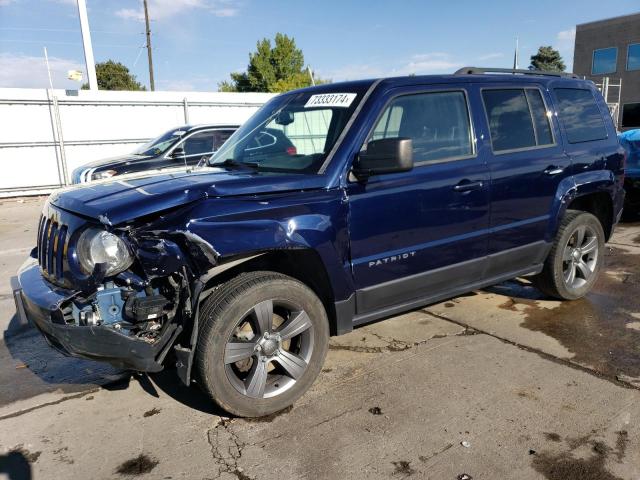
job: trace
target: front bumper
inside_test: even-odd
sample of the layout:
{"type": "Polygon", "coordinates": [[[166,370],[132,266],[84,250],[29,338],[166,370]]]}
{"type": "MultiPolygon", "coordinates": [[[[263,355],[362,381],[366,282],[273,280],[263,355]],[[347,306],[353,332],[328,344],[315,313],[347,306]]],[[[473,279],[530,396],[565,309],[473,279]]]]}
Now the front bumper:
{"type": "Polygon", "coordinates": [[[162,360],[166,354],[167,334],[152,343],[132,337],[109,326],[84,326],[65,324],[62,306],[79,293],[75,291],[60,288],[50,283],[42,277],[35,259],[24,264],[18,273],[17,284],[14,288],[17,315],[23,315],[39,329],[50,345],[65,355],[107,362],[119,368],[150,372],[162,371],[162,360]]]}

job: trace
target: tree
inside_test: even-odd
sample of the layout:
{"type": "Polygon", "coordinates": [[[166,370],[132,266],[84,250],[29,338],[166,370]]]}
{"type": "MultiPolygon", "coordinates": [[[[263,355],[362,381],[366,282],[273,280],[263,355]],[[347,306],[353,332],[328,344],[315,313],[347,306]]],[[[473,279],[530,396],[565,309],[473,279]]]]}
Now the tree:
{"type": "MultiPolygon", "coordinates": [[[[301,50],[296,47],[295,40],[282,33],[277,33],[275,37],[275,46],[272,47],[271,40],[265,38],[257,42],[256,51],[249,54],[249,62],[246,72],[237,72],[231,73],[231,80],[219,83],[218,87],[219,91],[234,92],[282,92],[294,89],[306,87],[311,85],[311,79],[308,72],[304,66],[304,56],[301,50]]],[[[316,80],[316,83],[326,83],[326,81],[316,80]]]]}
{"type": "Polygon", "coordinates": [[[532,70],[555,71],[560,72],[564,71],[566,67],[559,52],[550,46],[541,46],[535,55],[531,56],[531,64],[528,68],[532,70]]]}
{"type": "MultiPolygon", "coordinates": [[[[135,75],[131,74],[128,68],[120,62],[115,62],[109,59],[108,61],[96,64],[96,73],[99,90],[122,90],[143,91],[147,88],[137,81],[135,75]]],[[[88,89],[88,82],[82,85],[82,89],[88,89]]]]}

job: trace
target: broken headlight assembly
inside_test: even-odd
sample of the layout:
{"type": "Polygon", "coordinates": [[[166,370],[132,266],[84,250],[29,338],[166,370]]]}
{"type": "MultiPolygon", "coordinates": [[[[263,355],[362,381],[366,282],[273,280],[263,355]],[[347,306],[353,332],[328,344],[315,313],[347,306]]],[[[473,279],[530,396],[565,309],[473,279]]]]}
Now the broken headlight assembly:
{"type": "Polygon", "coordinates": [[[101,264],[105,264],[105,276],[110,276],[115,275],[125,270],[130,267],[133,261],[133,257],[127,244],[122,238],[108,231],[96,228],[89,228],[82,233],[78,241],[77,248],[78,259],[81,267],[85,274],[89,275],[93,273],[96,265],[101,264]]]}

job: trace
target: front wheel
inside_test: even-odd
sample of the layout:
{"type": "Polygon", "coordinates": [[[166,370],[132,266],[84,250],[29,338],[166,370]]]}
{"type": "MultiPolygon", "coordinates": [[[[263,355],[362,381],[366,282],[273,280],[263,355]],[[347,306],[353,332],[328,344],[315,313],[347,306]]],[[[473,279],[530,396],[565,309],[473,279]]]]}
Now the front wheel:
{"type": "Polygon", "coordinates": [[[297,280],[280,274],[269,272],[244,273],[218,287],[204,303],[196,353],[196,365],[199,382],[203,388],[220,407],[237,416],[256,417],[270,414],[286,408],[301,396],[312,384],[321,370],[328,349],[329,327],[324,306],[314,292],[297,280]]]}
{"type": "Polygon", "coordinates": [[[547,295],[560,299],[573,300],[585,296],[593,286],[603,263],[605,236],[600,222],[593,214],[569,209],[564,217],[551,250],[545,262],[543,271],[532,279],[535,286],[547,295]]]}

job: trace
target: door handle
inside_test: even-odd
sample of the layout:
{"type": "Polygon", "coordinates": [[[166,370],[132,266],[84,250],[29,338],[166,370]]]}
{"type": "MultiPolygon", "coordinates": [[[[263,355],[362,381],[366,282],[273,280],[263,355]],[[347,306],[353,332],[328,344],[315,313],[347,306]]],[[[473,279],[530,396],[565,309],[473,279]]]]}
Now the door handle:
{"type": "Polygon", "coordinates": [[[483,181],[475,181],[463,180],[453,187],[453,190],[457,192],[464,192],[481,189],[484,185],[483,181]]]}
{"type": "Polygon", "coordinates": [[[564,170],[564,168],[553,165],[549,165],[543,172],[544,174],[549,175],[556,175],[562,173],[564,170]]]}

